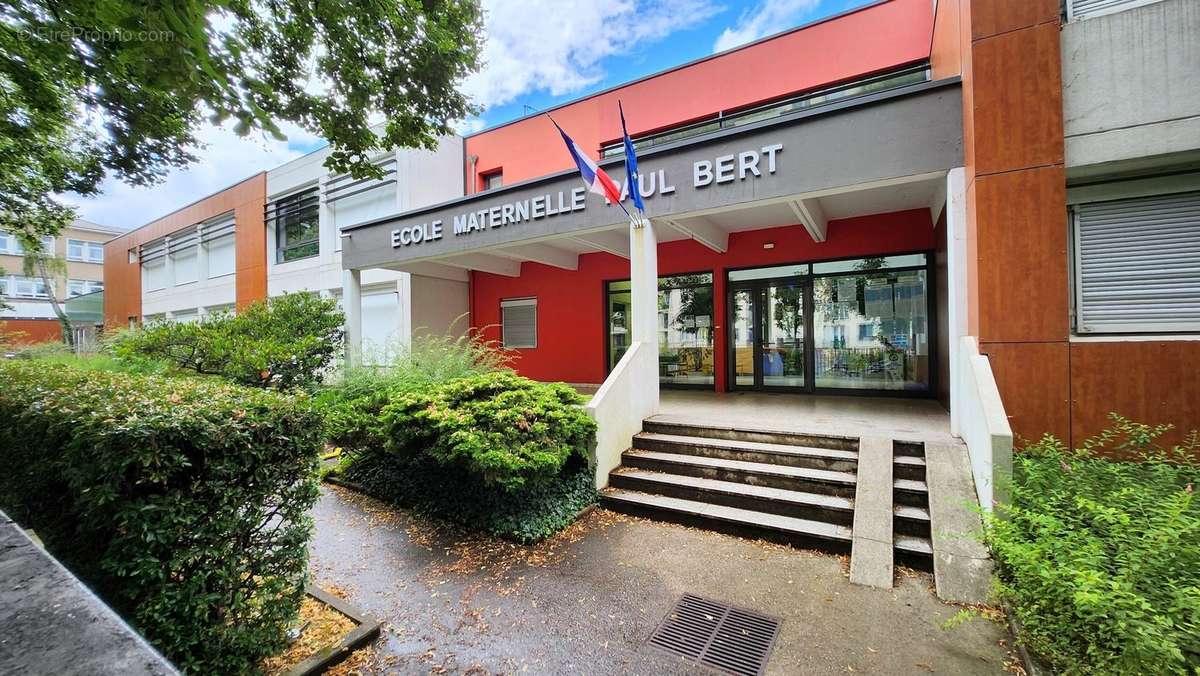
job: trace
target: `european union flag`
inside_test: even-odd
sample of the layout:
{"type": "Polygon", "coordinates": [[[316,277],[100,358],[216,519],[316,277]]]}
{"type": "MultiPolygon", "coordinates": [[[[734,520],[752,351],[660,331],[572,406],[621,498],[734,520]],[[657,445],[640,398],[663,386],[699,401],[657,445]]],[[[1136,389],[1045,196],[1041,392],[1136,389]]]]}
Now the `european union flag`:
{"type": "Polygon", "coordinates": [[[627,131],[622,107],[620,101],[618,103],[622,129],[625,154],[625,162],[627,178],[627,189],[635,207],[640,212],[644,212],[644,203],[639,188],[639,176],[637,166],[637,160],[634,146],[627,131]]]}

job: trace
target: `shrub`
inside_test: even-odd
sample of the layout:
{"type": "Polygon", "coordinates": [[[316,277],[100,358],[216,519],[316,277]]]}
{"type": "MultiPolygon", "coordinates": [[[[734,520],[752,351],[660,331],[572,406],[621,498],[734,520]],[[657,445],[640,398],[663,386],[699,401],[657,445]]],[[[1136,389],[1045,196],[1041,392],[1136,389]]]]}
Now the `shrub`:
{"type": "Polygon", "coordinates": [[[255,303],[236,314],[221,313],[196,323],[162,322],[120,334],[110,342],[112,353],[125,360],[152,359],[163,360],[181,369],[220,376],[244,386],[274,388],[309,387],[319,383],[333,360],[342,350],[344,316],[333,299],[324,299],[310,293],[291,293],[255,303]]]}
{"type": "Polygon", "coordinates": [[[431,389],[452,379],[506,370],[512,355],[474,332],[460,336],[416,335],[409,346],[388,351],[392,355],[387,362],[345,370],[339,379],[323,388],[316,397],[318,404],[324,412],[329,443],[351,451],[384,446],[386,442],[380,419],[382,408],[394,394],[431,389]]]}
{"type": "Polygon", "coordinates": [[[586,458],[595,433],[595,422],[578,406],[582,398],[573,388],[561,383],[541,383],[506,372],[495,372],[450,381],[437,388],[398,394],[382,409],[383,429],[392,450],[404,456],[426,455],[443,466],[455,468],[480,479],[487,485],[510,491],[556,478],[572,456],[586,458]]]}
{"type": "Polygon", "coordinates": [[[578,405],[581,397],[566,385],[537,383],[503,370],[494,370],[436,384],[406,377],[340,408],[333,415],[345,423],[334,438],[350,452],[339,473],[381,499],[426,512],[517,541],[530,542],[545,538],[571,523],[577,513],[597,499],[588,459],[596,425],[578,405]],[[352,415],[344,411],[359,405],[352,415]]]}
{"type": "Polygon", "coordinates": [[[1200,473],[1193,456],[1197,448],[1195,432],[1184,445],[1166,451],[1154,442],[1167,428],[1137,424],[1113,415],[1114,427],[1073,453],[1050,435],[1015,457],[1011,504],[1003,505],[987,520],[986,537],[1000,568],[1000,597],[1009,604],[1022,628],[1021,640],[1064,674],[1200,673],[1200,504],[1194,496],[1200,473]],[[1140,455],[1141,462],[1116,462],[1101,458],[1101,452],[1140,455]]]}
{"type": "Polygon", "coordinates": [[[306,514],[318,496],[314,475],[320,438],[319,418],[306,398],[247,389],[211,380],[177,379],[43,366],[36,362],[0,361],[0,454],[7,470],[0,474],[0,504],[18,521],[36,529],[52,552],[95,589],[170,659],[186,670],[207,673],[240,673],[252,670],[258,659],[285,646],[287,624],[296,616],[303,593],[311,523],[306,514]]]}

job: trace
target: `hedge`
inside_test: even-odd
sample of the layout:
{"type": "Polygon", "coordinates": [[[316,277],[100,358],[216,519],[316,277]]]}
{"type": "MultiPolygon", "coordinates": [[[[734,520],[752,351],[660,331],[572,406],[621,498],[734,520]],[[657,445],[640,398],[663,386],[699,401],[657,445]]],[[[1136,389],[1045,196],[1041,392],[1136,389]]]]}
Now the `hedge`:
{"type": "Polygon", "coordinates": [[[1073,452],[1049,435],[1014,457],[1012,500],[987,518],[986,537],[999,565],[999,597],[1012,609],[1022,629],[1018,638],[1049,664],[1056,674],[1200,674],[1200,502],[1194,492],[1200,484],[1200,466],[1193,458],[1198,448],[1194,434],[1185,445],[1164,450],[1155,441],[1168,428],[1146,426],[1113,415],[1113,428],[1073,452]],[[1139,458],[1138,462],[1115,462],[1102,456],[1110,453],[1139,458]]]}
{"type": "Polygon", "coordinates": [[[286,629],[298,612],[307,571],[307,544],[313,526],[306,514],[318,496],[315,474],[320,440],[320,418],[307,399],[206,381],[91,371],[8,361],[0,363],[0,455],[6,469],[0,476],[0,505],[19,522],[38,531],[50,551],[90,585],[182,670],[207,673],[251,672],[259,659],[286,645],[286,629]]]}
{"type": "Polygon", "coordinates": [[[570,524],[579,511],[597,500],[589,458],[596,425],[580,406],[581,398],[571,387],[558,383],[539,383],[503,370],[449,380],[443,384],[375,391],[343,401],[326,412],[334,442],[344,446],[350,458],[341,469],[342,477],[358,484],[377,497],[517,541],[537,541],[570,524]]]}

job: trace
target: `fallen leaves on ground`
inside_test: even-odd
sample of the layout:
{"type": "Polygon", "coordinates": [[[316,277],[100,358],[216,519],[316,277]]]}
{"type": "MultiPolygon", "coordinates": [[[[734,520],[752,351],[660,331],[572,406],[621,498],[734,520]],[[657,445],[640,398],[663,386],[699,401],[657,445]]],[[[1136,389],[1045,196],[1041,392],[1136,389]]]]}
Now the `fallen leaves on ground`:
{"type": "Polygon", "coordinates": [[[299,638],[292,642],[281,654],[264,659],[260,666],[263,673],[270,675],[282,673],[323,649],[337,643],[354,629],[356,625],[352,620],[324,603],[306,595],[302,602],[299,621],[304,628],[299,638]]]}

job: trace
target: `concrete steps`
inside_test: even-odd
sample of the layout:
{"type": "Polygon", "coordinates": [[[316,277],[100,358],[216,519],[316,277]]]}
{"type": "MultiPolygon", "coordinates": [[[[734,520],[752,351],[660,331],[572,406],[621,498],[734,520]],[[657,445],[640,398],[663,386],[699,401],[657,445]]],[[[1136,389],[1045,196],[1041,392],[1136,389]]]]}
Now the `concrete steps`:
{"type": "Polygon", "coordinates": [[[601,492],[603,504],[616,510],[739,535],[749,535],[803,547],[814,547],[848,553],[851,542],[851,529],[847,526],[785,516],[703,502],[609,487],[601,492]]]}
{"type": "Polygon", "coordinates": [[[842,497],[760,486],[738,482],[724,481],[692,476],[651,471],[632,468],[622,468],[610,475],[610,487],[750,510],[802,519],[813,520],[849,526],[853,524],[853,500],[842,497]]]}
{"type": "Polygon", "coordinates": [[[662,416],[656,416],[643,421],[643,432],[650,433],[685,436],[745,442],[757,442],[851,451],[858,451],[858,437],[807,434],[787,431],[727,426],[689,420],[685,421],[662,416]]]}
{"type": "Polygon", "coordinates": [[[929,491],[926,481],[926,460],[924,454],[924,445],[910,442],[894,442],[893,447],[893,512],[894,556],[896,561],[910,567],[933,572],[933,555],[929,491]]]}
{"type": "Polygon", "coordinates": [[[630,450],[623,454],[623,466],[712,479],[796,491],[833,495],[851,499],[854,495],[856,479],[855,473],[807,468],[765,463],[652,451],[630,450]]]}
{"type": "Polygon", "coordinates": [[[632,438],[632,447],[622,455],[622,465],[609,475],[609,487],[601,492],[602,504],[614,510],[805,547],[848,553],[851,545],[857,463],[857,439],[727,427],[707,424],[651,418],[644,422],[644,430],[632,438]]]}
{"type": "Polygon", "coordinates": [[[713,458],[719,458],[769,464],[847,472],[854,472],[857,462],[857,452],[852,450],[832,449],[791,444],[736,440],[650,432],[641,432],[633,438],[633,449],[685,454],[713,458]]]}

